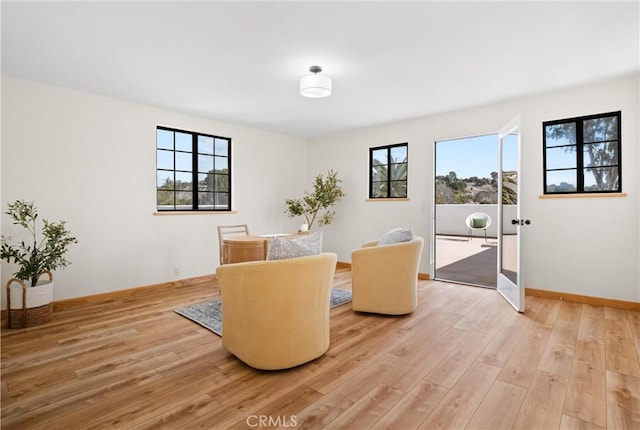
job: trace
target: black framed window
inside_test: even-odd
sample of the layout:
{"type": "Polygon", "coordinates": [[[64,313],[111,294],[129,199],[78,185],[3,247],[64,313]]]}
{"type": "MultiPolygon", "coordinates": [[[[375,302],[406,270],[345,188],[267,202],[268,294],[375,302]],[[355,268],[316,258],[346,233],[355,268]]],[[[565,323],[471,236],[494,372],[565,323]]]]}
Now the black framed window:
{"type": "Polygon", "coordinates": [[[544,194],[606,193],[621,192],[621,111],[552,121],[543,122],[543,134],[544,194]]]}
{"type": "Polygon", "coordinates": [[[156,132],[157,180],[157,211],[231,211],[231,138],[222,137],[158,126],[156,132]]]}
{"type": "Polygon", "coordinates": [[[369,198],[373,199],[378,198],[407,198],[408,148],[408,143],[401,143],[392,145],[370,148],[370,164],[369,198]]]}

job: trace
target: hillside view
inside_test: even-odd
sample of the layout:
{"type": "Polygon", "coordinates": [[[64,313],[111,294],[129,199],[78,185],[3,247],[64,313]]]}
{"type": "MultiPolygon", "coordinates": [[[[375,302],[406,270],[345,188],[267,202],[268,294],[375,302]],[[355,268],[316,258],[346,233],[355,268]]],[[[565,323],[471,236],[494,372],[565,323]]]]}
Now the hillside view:
{"type": "MultiPolygon", "coordinates": [[[[435,187],[435,200],[436,204],[497,204],[498,186],[497,182],[498,176],[498,172],[491,172],[490,177],[479,178],[475,176],[468,178],[458,178],[457,173],[453,171],[446,175],[436,176],[435,187]]],[[[515,171],[505,171],[503,175],[504,184],[502,202],[504,204],[517,204],[517,176],[515,171]]]]}

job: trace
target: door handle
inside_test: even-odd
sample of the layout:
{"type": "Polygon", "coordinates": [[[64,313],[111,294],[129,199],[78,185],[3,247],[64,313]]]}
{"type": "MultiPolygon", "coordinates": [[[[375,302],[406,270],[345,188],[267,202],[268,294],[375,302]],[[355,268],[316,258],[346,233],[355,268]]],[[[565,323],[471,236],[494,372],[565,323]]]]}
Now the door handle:
{"type": "Polygon", "coordinates": [[[531,223],[531,221],[527,219],[528,220],[516,219],[512,219],[511,222],[512,225],[530,225],[531,223]]]}

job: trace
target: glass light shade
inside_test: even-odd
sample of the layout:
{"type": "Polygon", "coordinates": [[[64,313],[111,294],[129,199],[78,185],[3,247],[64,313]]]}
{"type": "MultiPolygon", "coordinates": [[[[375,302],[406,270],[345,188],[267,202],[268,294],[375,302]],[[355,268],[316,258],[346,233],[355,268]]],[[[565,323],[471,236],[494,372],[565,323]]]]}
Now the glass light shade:
{"type": "Polygon", "coordinates": [[[324,75],[312,74],[302,77],[300,80],[300,94],[306,97],[315,98],[327,97],[332,93],[332,83],[330,78],[324,75]]]}

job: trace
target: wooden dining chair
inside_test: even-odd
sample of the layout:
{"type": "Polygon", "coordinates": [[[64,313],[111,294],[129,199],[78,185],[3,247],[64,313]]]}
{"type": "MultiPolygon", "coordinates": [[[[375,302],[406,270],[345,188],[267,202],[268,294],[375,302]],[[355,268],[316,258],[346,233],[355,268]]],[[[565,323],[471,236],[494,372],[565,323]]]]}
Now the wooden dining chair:
{"type": "Polygon", "coordinates": [[[224,239],[232,237],[245,236],[249,236],[249,230],[247,224],[237,224],[239,225],[218,226],[217,229],[218,230],[219,246],[220,264],[224,264],[226,260],[226,248],[224,245],[224,239]]]}

